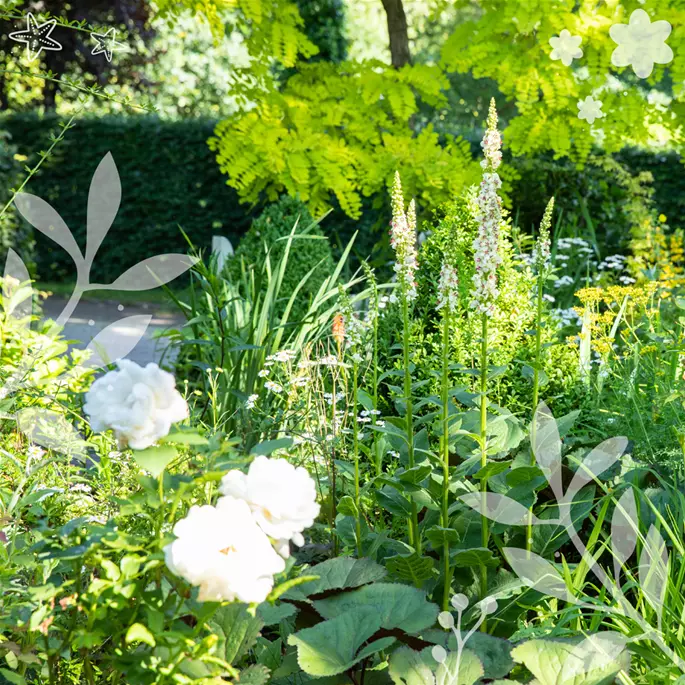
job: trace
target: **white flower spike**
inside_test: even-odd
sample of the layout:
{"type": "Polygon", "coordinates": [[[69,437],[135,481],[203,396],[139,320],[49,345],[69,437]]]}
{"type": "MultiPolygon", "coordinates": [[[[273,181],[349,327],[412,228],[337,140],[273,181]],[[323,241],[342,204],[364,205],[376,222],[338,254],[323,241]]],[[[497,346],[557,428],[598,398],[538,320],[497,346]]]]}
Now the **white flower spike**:
{"type": "Polygon", "coordinates": [[[667,64],[672,61],[674,55],[672,50],[665,42],[671,33],[672,27],[668,21],[663,20],[652,22],[646,11],[642,9],[637,9],[631,14],[628,24],[615,24],[610,29],[610,36],[618,46],[613,52],[611,58],[612,64],[617,67],[632,66],[635,73],[639,78],[646,78],[650,76],[655,64],[667,64]]]}
{"type": "Polygon", "coordinates": [[[573,59],[580,59],[583,55],[583,51],[579,47],[582,41],[581,36],[573,36],[567,29],[563,29],[560,34],[549,39],[549,43],[553,49],[550,55],[552,60],[561,60],[564,66],[571,66],[573,59]]]}
{"type": "Polygon", "coordinates": [[[118,361],[118,371],[110,371],[93,383],[87,394],[84,409],[89,418],[92,430],[96,432],[112,429],[121,447],[130,447],[136,449],[145,449],[169,433],[171,425],[188,417],[188,404],[176,389],[174,376],[153,363],[143,367],[129,360],[118,361]]]}
{"type": "Polygon", "coordinates": [[[208,505],[191,507],[186,517],[175,524],[173,531],[177,539],[164,548],[166,564],[172,572],[200,589],[198,601],[239,601],[247,603],[262,603],[274,587],[273,575],[284,571],[285,562],[275,551],[266,535],[259,529],[246,502],[229,497],[219,498],[216,507],[208,505]]]}
{"type": "Polygon", "coordinates": [[[316,501],[316,485],[306,469],[294,466],[284,459],[270,459],[265,456],[259,456],[251,463],[247,475],[237,470],[230,471],[223,477],[220,489],[223,495],[246,501],[257,523],[264,533],[277,542],[277,550],[284,556],[288,556],[288,540],[299,546],[305,543],[301,532],[313,524],[319,513],[320,508],[316,501]]]}
{"type": "Polygon", "coordinates": [[[577,106],[579,111],[578,118],[582,120],[586,120],[589,124],[593,124],[596,119],[602,118],[606,115],[601,111],[602,101],[594,99],[592,96],[588,96],[583,100],[579,100],[577,106]]]}

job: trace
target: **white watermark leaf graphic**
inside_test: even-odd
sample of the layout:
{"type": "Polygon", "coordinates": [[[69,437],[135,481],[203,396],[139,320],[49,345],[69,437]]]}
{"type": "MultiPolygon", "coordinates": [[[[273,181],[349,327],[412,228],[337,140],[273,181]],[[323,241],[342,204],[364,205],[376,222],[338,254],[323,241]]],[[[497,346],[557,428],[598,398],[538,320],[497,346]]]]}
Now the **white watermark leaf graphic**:
{"type": "Polygon", "coordinates": [[[115,220],[121,201],[121,186],[118,171],[111,154],[108,152],[97,167],[91,182],[88,199],[87,224],[87,243],[85,260],[89,267],[92,265],[95,255],[108,231],[115,220]]]}
{"type": "Polygon", "coordinates": [[[656,613],[659,627],[661,624],[664,601],[667,586],[669,559],[665,541],[653,524],[649,530],[640,557],[638,571],[641,589],[645,597],[656,613]]]}
{"type": "Polygon", "coordinates": [[[32,313],[32,301],[33,291],[30,284],[31,280],[27,268],[21,258],[13,249],[9,248],[4,271],[2,289],[2,296],[3,308],[7,316],[13,318],[23,328],[28,328],[30,324],[30,317],[32,313]]]}
{"type": "Polygon", "coordinates": [[[37,196],[27,193],[19,193],[15,198],[16,205],[21,214],[32,226],[40,231],[62,247],[72,258],[77,265],[81,263],[82,256],[75,240],[67,225],[53,207],[37,196]]]}
{"type": "Polygon", "coordinates": [[[624,635],[614,632],[607,631],[590,635],[573,648],[568,657],[564,662],[557,682],[567,685],[580,682],[588,682],[587,678],[594,682],[609,682],[621,669],[628,670],[630,663],[630,654],[625,650],[628,640],[624,635]]]}
{"type": "Polygon", "coordinates": [[[566,492],[566,496],[569,500],[583,487],[596,479],[618,462],[628,446],[628,439],[624,437],[615,437],[606,440],[591,450],[579,465],[573,479],[566,492]]]}
{"type": "Polygon", "coordinates": [[[52,449],[85,462],[87,444],[76,430],[62,414],[41,408],[31,408],[20,411],[17,415],[17,424],[20,430],[34,443],[46,448],[52,449]]]}
{"type": "MultiPolygon", "coordinates": [[[[525,525],[528,521],[529,509],[517,501],[505,495],[494,493],[486,493],[474,492],[460,496],[461,501],[479,513],[494,521],[508,525],[525,525]]],[[[539,525],[548,521],[541,521],[534,515],[532,519],[534,525],[539,525]]]]}
{"type": "Polygon", "coordinates": [[[628,489],[623,493],[618,502],[612,518],[611,527],[611,541],[614,558],[615,575],[618,577],[621,567],[632,555],[636,549],[638,531],[637,510],[635,496],[632,489],[628,489]]]}
{"type": "Polygon", "coordinates": [[[176,278],[193,266],[199,258],[179,253],[170,253],[152,257],[144,260],[130,268],[115,280],[112,284],[92,286],[94,288],[109,290],[143,291],[155,288],[176,278]]]}
{"type": "Polygon", "coordinates": [[[152,315],[136,315],[121,319],[109,325],[97,334],[89,344],[86,349],[92,352],[91,356],[82,365],[88,368],[103,368],[127,356],[143,337],[152,319],[152,315]]]}
{"type": "Polygon", "coordinates": [[[550,409],[542,401],[536,409],[531,430],[531,445],[535,459],[548,481],[556,497],[560,500],[563,495],[561,476],[561,440],[556,421],[550,409]]]}
{"type": "Polygon", "coordinates": [[[526,550],[518,548],[506,547],[504,551],[505,556],[514,571],[527,586],[538,591],[571,603],[579,602],[569,591],[563,578],[558,570],[549,562],[542,557],[526,550]]]}

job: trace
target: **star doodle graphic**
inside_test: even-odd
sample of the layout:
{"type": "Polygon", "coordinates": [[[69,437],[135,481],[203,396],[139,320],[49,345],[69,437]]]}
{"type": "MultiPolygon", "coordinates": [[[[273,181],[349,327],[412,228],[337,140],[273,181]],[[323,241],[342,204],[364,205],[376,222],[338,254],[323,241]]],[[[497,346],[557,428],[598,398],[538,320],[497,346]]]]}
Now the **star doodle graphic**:
{"type": "Polygon", "coordinates": [[[586,120],[589,124],[593,124],[596,119],[605,117],[605,115],[601,110],[602,102],[593,98],[592,96],[588,96],[583,100],[579,100],[577,104],[578,110],[579,108],[578,118],[582,120],[586,120]]]}
{"type": "Polygon", "coordinates": [[[610,27],[610,35],[612,39],[618,46],[612,53],[611,60],[613,65],[619,67],[632,66],[637,78],[646,78],[650,76],[655,64],[667,64],[672,61],[674,55],[673,51],[665,42],[670,35],[673,26],[667,21],[663,20],[651,22],[649,15],[643,9],[637,9],[631,14],[628,24],[616,24],[610,27]]]}
{"type": "Polygon", "coordinates": [[[32,60],[40,55],[41,51],[57,51],[61,50],[63,46],[57,41],[51,38],[50,36],[56,24],[55,18],[39,25],[31,12],[27,13],[27,30],[13,32],[9,34],[9,38],[17,42],[25,43],[27,52],[30,60],[32,60]]]}
{"type": "Polygon", "coordinates": [[[96,40],[97,44],[93,49],[91,53],[93,55],[104,54],[108,62],[111,62],[114,51],[118,48],[125,48],[125,45],[116,41],[115,36],[116,32],[114,28],[110,28],[106,33],[102,34],[96,33],[92,33],[92,37],[96,40]]]}

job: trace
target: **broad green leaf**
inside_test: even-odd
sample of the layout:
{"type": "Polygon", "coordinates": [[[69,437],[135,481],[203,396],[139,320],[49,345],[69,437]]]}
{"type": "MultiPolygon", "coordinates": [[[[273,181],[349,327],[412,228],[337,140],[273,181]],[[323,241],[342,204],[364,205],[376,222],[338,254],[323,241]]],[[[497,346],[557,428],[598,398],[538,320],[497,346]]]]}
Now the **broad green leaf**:
{"type": "Polygon", "coordinates": [[[359,587],[363,585],[377,581],[385,577],[387,573],[385,568],[368,558],[356,559],[349,557],[338,557],[318,564],[308,569],[306,574],[319,577],[318,579],[288,590],[283,596],[289,599],[304,599],[309,596],[332,590],[340,590],[359,587]]]}
{"type": "Polygon", "coordinates": [[[395,516],[406,517],[411,515],[411,506],[409,502],[403,495],[393,488],[387,486],[380,490],[376,490],[375,495],[378,503],[387,511],[395,516]]]}
{"type": "Polygon", "coordinates": [[[194,431],[175,431],[160,439],[160,443],[170,443],[190,445],[208,445],[208,439],[194,431]]]}
{"type": "MultiPolygon", "coordinates": [[[[462,631],[459,637],[467,643],[468,649],[474,653],[483,665],[484,673],[484,678],[489,679],[502,678],[509,674],[514,664],[511,654],[512,644],[507,640],[489,635],[478,631],[468,636],[466,632],[462,631]]],[[[448,651],[457,651],[457,641],[453,631],[447,631],[435,629],[422,634],[423,638],[430,642],[434,642],[441,645],[448,651]]]]}
{"type": "Polygon", "coordinates": [[[389,660],[388,672],[395,685],[434,685],[435,681],[433,670],[438,665],[430,656],[430,648],[421,652],[418,652],[407,647],[402,647],[393,652],[389,660]]]}
{"type": "Polygon", "coordinates": [[[359,517],[359,512],[357,508],[356,504],[354,500],[351,496],[347,495],[342,497],[338,503],[337,509],[338,513],[347,516],[351,516],[355,518],[359,517]]]}
{"type": "Polygon", "coordinates": [[[421,556],[415,552],[410,555],[398,555],[391,557],[386,560],[386,565],[389,572],[398,578],[410,582],[415,586],[419,586],[426,580],[430,579],[433,575],[433,570],[434,562],[430,557],[421,556]]]}
{"type": "Polygon", "coordinates": [[[0,668],[0,676],[4,677],[7,681],[13,685],[26,685],[26,681],[24,677],[18,673],[4,668],[0,668]]]}
{"type": "Polygon", "coordinates": [[[287,603],[271,604],[268,602],[264,602],[257,607],[256,614],[258,618],[262,621],[265,626],[277,625],[282,620],[291,616],[298,612],[295,605],[287,603]]]}
{"type": "Polygon", "coordinates": [[[156,643],[155,638],[145,626],[140,623],[135,623],[128,628],[125,638],[126,643],[129,644],[142,642],[147,644],[152,647],[155,647],[156,643]]]}
{"type": "Polygon", "coordinates": [[[372,585],[367,585],[353,592],[347,592],[336,596],[313,601],[314,608],[326,619],[331,619],[361,607],[373,608],[382,628],[387,629],[399,628],[410,634],[415,634],[433,625],[436,621],[439,610],[437,605],[427,601],[426,593],[416,588],[396,583],[376,583],[372,585]]]}
{"type": "Polygon", "coordinates": [[[177,454],[176,448],[170,445],[159,445],[161,446],[151,447],[140,451],[136,450],[133,451],[133,457],[140,467],[147,471],[155,478],[159,477],[167,466],[176,458],[177,454]]]}
{"type": "Polygon", "coordinates": [[[617,672],[622,669],[628,670],[630,660],[628,652],[624,651],[625,639],[622,635],[615,633],[599,633],[582,640],[574,639],[566,640],[538,639],[528,641],[515,647],[511,653],[514,660],[524,665],[535,677],[540,685],[608,685],[614,682],[617,672]]]}
{"type": "Polygon", "coordinates": [[[345,672],[362,659],[387,647],[394,642],[394,638],[385,638],[371,643],[362,648],[364,644],[381,626],[380,618],[374,608],[364,607],[356,607],[355,609],[329,620],[324,621],[310,628],[304,629],[288,637],[288,643],[297,647],[299,666],[308,674],[314,676],[330,676],[345,672]]]}
{"type": "Polygon", "coordinates": [[[435,549],[441,549],[444,545],[446,541],[449,544],[456,544],[459,540],[459,536],[456,530],[452,528],[445,528],[436,525],[431,527],[425,532],[425,536],[430,542],[435,549]]]}
{"type": "Polygon", "coordinates": [[[217,649],[217,654],[228,663],[233,663],[243,656],[254,644],[264,624],[261,619],[250,614],[246,604],[234,603],[221,607],[207,623],[219,638],[217,649]]]}
{"type": "Polygon", "coordinates": [[[240,685],[266,685],[270,678],[271,672],[266,666],[259,664],[248,667],[240,671],[239,678],[240,685]]]}
{"type": "Polygon", "coordinates": [[[507,470],[511,464],[511,460],[505,461],[491,461],[484,467],[478,470],[473,476],[476,480],[487,480],[507,470]]]}
{"type": "Polygon", "coordinates": [[[292,446],[293,442],[292,438],[288,437],[281,438],[262,442],[256,445],[250,450],[250,454],[254,456],[263,455],[267,456],[278,449],[286,449],[292,446]]]}
{"type": "Polygon", "coordinates": [[[494,568],[499,565],[499,559],[493,555],[492,551],[486,548],[470,548],[472,549],[459,550],[453,551],[450,557],[451,561],[454,566],[463,568],[470,567],[479,567],[494,568]]]}

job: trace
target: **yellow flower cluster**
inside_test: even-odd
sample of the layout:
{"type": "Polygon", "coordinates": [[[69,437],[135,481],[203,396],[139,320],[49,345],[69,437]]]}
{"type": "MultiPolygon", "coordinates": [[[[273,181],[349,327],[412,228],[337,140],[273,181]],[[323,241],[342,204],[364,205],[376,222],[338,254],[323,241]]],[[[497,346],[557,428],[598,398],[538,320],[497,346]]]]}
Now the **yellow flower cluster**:
{"type": "Polygon", "coordinates": [[[658,305],[655,296],[660,284],[655,281],[648,281],[629,286],[587,287],[575,293],[583,306],[574,308],[580,317],[589,322],[589,331],[581,332],[581,338],[589,333],[591,337],[591,348],[605,359],[611,351],[617,335],[626,336],[639,318],[645,314],[649,319],[656,313],[658,305]],[[627,324],[621,328],[621,323],[627,324]]]}
{"type": "Polygon", "coordinates": [[[677,230],[672,233],[668,234],[667,217],[661,213],[656,221],[647,218],[643,223],[643,230],[638,238],[634,238],[631,242],[631,249],[633,254],[628,263],[634,276],[640,281],[648,278],[647,273],[654,274],[653,278],[657,280],[662,288],[669,290],[683,284],[685,277],[685,243],[682,230],[677,230]]]}

